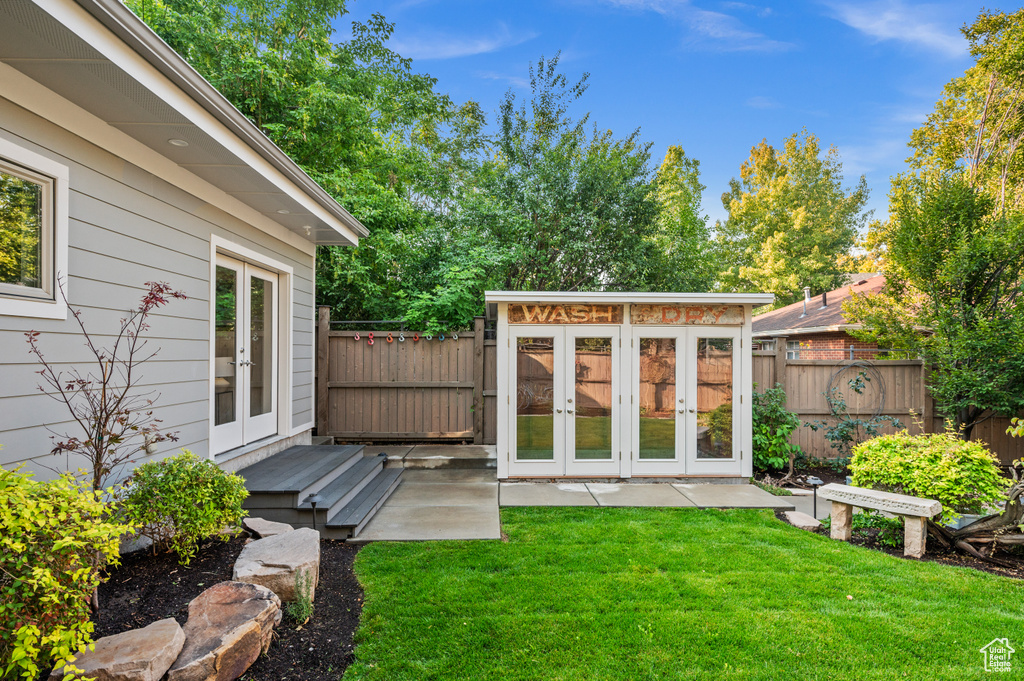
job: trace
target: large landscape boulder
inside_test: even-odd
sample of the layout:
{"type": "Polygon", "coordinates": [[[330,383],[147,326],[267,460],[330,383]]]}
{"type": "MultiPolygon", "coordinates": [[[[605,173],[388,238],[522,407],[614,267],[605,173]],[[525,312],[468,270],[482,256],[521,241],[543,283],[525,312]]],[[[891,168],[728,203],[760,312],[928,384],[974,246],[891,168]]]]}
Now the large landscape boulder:
{"type": "Polygon", "coordinates": [[[261,538],[267,538],[295,530],[291,525],[284,523],[270,521],[257,517],[246,517],[242,522],[245,529],[261,538]]]}
{"type": "MultiPolygon", "coordinates": [[[[182,629],[172,617],[154,623],[149,626],[96,640],[94,650],[85,650],[78,654],[73,664],[84,672],[80,676],[93,678],[97,681],[159,681],[181,652],[186,639],[182,629]]],[[[64,675],[63,667],[53,669],[49,677],[51,681],[62,679],[64,675]]]]}
{"type": "Polygon", "coordinates": [[[271,590],[258,585],[236,582],[221,582],[209,588],[189,604],[188,619],[184,628],[185,644],[180,654],[168,672],[167,681],[232,681],[242,675],[270,645],[274,626],[281,621],[281,601],[271,590]]]}
{"type": "Polygon", "coordinates": [[[234,565],[233,580],[261,585],[271,589],[284,603],[297,600],[296,577],[300,572],[307,581],[310,601],[314,599],[318,577],[320,558],[320,543],[319,532],[308,528],[300,529],[252,542],[244,547],[234,565]]]}

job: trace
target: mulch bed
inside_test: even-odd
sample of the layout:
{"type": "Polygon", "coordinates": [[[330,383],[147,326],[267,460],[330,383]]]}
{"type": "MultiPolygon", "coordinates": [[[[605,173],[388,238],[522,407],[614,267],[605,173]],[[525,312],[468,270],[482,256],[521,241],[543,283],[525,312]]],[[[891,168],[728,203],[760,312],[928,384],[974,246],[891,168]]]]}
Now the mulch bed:
{"type": "MultiPolygon", "coordinates": [[[[893,548],[879,544],[876,539],[881,530],[869,528],[855,532],[849,542],[851,544],[886,553],[890,555],[908,560],[917,560],[933,562],[959,567],[969,568],[1001,576],[1019,579],[1024,579],[1024,554],[1018,552],[1013,554],[1002,551],[996,555],[999,559],[1012,565],[1006,568],[989,563],[972,556],[958,552],[946,550],[930,539],[925,556],[921,559],[904,557],[902,547],[893,548]]],[[[828,537],[830,531],[823,526],[814,531],[818,534],[828,537]]],[[[776,511],[775,516],[786,523],[783,511],[776,511]]]]}
{"type": "MultiPolygon", "coordinates": [[[[260,657],[241,678],[246,681],[321,680],[337,681],[353,659],[353,635],[359,623],[363,594],[351,567],[360,546],[324,539],[321,543],[321,565],[312,618],[301,627],[285,613],[268,654],[260,657]]],[[[149,549],[123,556],[121,566],[112,570],[107,581],[100,588],[100,610],[94,618],[94,639],[142,627],[164,618],[173,617],[182,625],[186,623],[188,603],[206,589],[221,581],[231,579],[234,561],[244,545],[245,537],[238,537],[227,542],[215,541],[206,543],[187,568],[180,566],[173,554],[151,555],[149,549]]]]}

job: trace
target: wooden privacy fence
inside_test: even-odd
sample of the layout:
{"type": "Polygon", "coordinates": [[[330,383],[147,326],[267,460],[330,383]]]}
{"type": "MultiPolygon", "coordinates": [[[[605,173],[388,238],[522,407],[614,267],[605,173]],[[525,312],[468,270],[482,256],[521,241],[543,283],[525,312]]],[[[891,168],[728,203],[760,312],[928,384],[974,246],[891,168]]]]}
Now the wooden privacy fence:
{"type": "MultiPolygon", "coordinates": [[[[935,413],[934,402],[926,386],[926,374],[921,360],[841,360],[827,359],[802,360],[786,359],[786,342],[776,343],[776,351],[753,351],[753,378],[757,392],[762,392],[777,383],[782,384],[787,396],[787,408],[799,416],[801,423],[816,421],[834,423],[825,397],[830,383],[841,392],[847,404],[847,412],[851,417],[867,419],[877,413],[897,418],[913,434],[924,432],[941,432],[944,428],[944,419],[935,413]],[[871,380],[865,382],[860,395],[848,385],[862,369],[871,380]]],[[[1006,434],[1009,418],[991,418],[974,427],[971,439],[985,442],[1004,464],[1024,456],[1024,438],[1013,438],[1006,434]]],[[[793,434],[790,441],[799,446],[807,455],[825,458],[838,456],[821,429],[817,431],[802,425],[793,434]]],[[[897,430],[887,423],[881,430],[885,434],[897,430]]]]}
{"type": "MultiPolygon", "coordinates": [[[[497,409],[497,341],[485,339],[484,318],[476,317],[473,331],[451,338],[413,341],[409,331],[401,343],[393,330],[393,342],[387,343],[387,331],[374,331],[374,345],[368,345],[368,332],[330,330],[329,307],[319,308],[317,348],[317,433],[345,440],[465,440],[480,444],[495,444],[497,409]]],[[[849,415],[866,419],[876,413],[897,417],[912,433],[942,431],[943,419],[935,413],[920,360],[839,361],[786,359],[785,342],[776,343],[777,351],[753,351],[753,378],[759,393],[779,382],[787,390],[787,408],[797,414],[802,422],[831,421],[825,396],[830,383],[844,394],[849,415]],[[850,389],[848,383],[865,365],[869,378],[861,395],[850,389]]],[[[986,442],[1005,464],[1024,455],[1024,440],[1005,435],[1008,419],[992,418],[975,427],[971,438],[986,442]]],[[[595,352],[577,386],[594,405],[610,403],[605,393],[610,389],[610,358],[595,352]]],[[[698,369],[708,394],[699,396],[715,406],[723,400],[716,395],[729,393],[730,362],[710,351],[698,369]]],[[[640,404],[653,412],[665,407],[665,390],[674,393],[674,352],[671,361],[640,385],[640,404]]],[[[831,458],[837,456],[822,432],[801,425],[790,440],[810,456],[831,458]]],[[[535,373],[538,393],[551,384],[551,358],[538,349],[520,369],[527,379],[535,373]]],[[[883,433],[895,430],[886,424],[883,433]]]]}
{"type": "Polygon", "coordinates": [[[398,331],[335,331],[330,329],[330,307],[319,307],[317,333],[317,433],[345,440],[470,440],[477,443],[496,443],[496,342],[485,339],[484,318],[476,317],[473,331],[453,337],[414,340],[413,332],[404,332],[405,340],[400,342],[398,331]],[[371,332],[374,342],[368,343],[371,332]],[[392,342],[386,340],[391,332],[392,342]]]}

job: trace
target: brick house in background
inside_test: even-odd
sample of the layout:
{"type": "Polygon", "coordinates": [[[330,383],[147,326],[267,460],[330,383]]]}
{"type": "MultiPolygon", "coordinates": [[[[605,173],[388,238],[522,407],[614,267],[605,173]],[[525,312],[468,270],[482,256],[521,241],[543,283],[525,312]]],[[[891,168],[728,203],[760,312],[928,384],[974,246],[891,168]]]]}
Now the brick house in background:
{"type": "Polygon", "coordinates": [[[850,275],[850,283],[840,288],[811,298],[809,288],[805,288],[805,300],[754,317],[752,323],[754,345],[764,350],[775,350],[777,342],[785,343],[787,359],[823,359],[827,360],[872,359],[877,355],[877,343],[861,341],[850,335],[848,331],[862,328],[861,324],[849,323],[843,315],[842,304],[851,297],[851,293],[864,294],[878,293],[886,283],[884,275],[872,273],[850,275]]]}

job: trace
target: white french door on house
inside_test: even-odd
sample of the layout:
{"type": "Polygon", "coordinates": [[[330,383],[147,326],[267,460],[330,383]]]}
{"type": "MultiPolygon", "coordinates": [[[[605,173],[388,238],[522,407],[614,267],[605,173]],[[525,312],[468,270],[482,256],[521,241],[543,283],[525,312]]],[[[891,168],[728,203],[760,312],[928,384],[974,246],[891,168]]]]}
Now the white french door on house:
{"type": "Polygon", "coordinates": [[[214,364],[213,371],[214,426],[212,448],[216,454],[278,433],[277,395],[279,318],[278,303],[278,275],[247,263],[218,255],[214,288],[215,302],[214,364]]]}
{"type": "Polygon", "coordinates": [[[514,476],[619,476],[621,458],[619,413],[621,408],[619,327],[597,325],[549,326],[514,326],[510,331],[510,374],[516,403],[511,410],[509,473],[514,476]]]}
{"type": "Polygon", "coordinates": [[[631,447],[633,476],[691,476],[739,475],[741,471],[741,454],[736,445],[740,437],[739,416],[742,412],[733,405],[740,376],[739,329],[721,328],[708,329],[698,328],[679,329],[634,327],[631,345],[631,447]]]}

